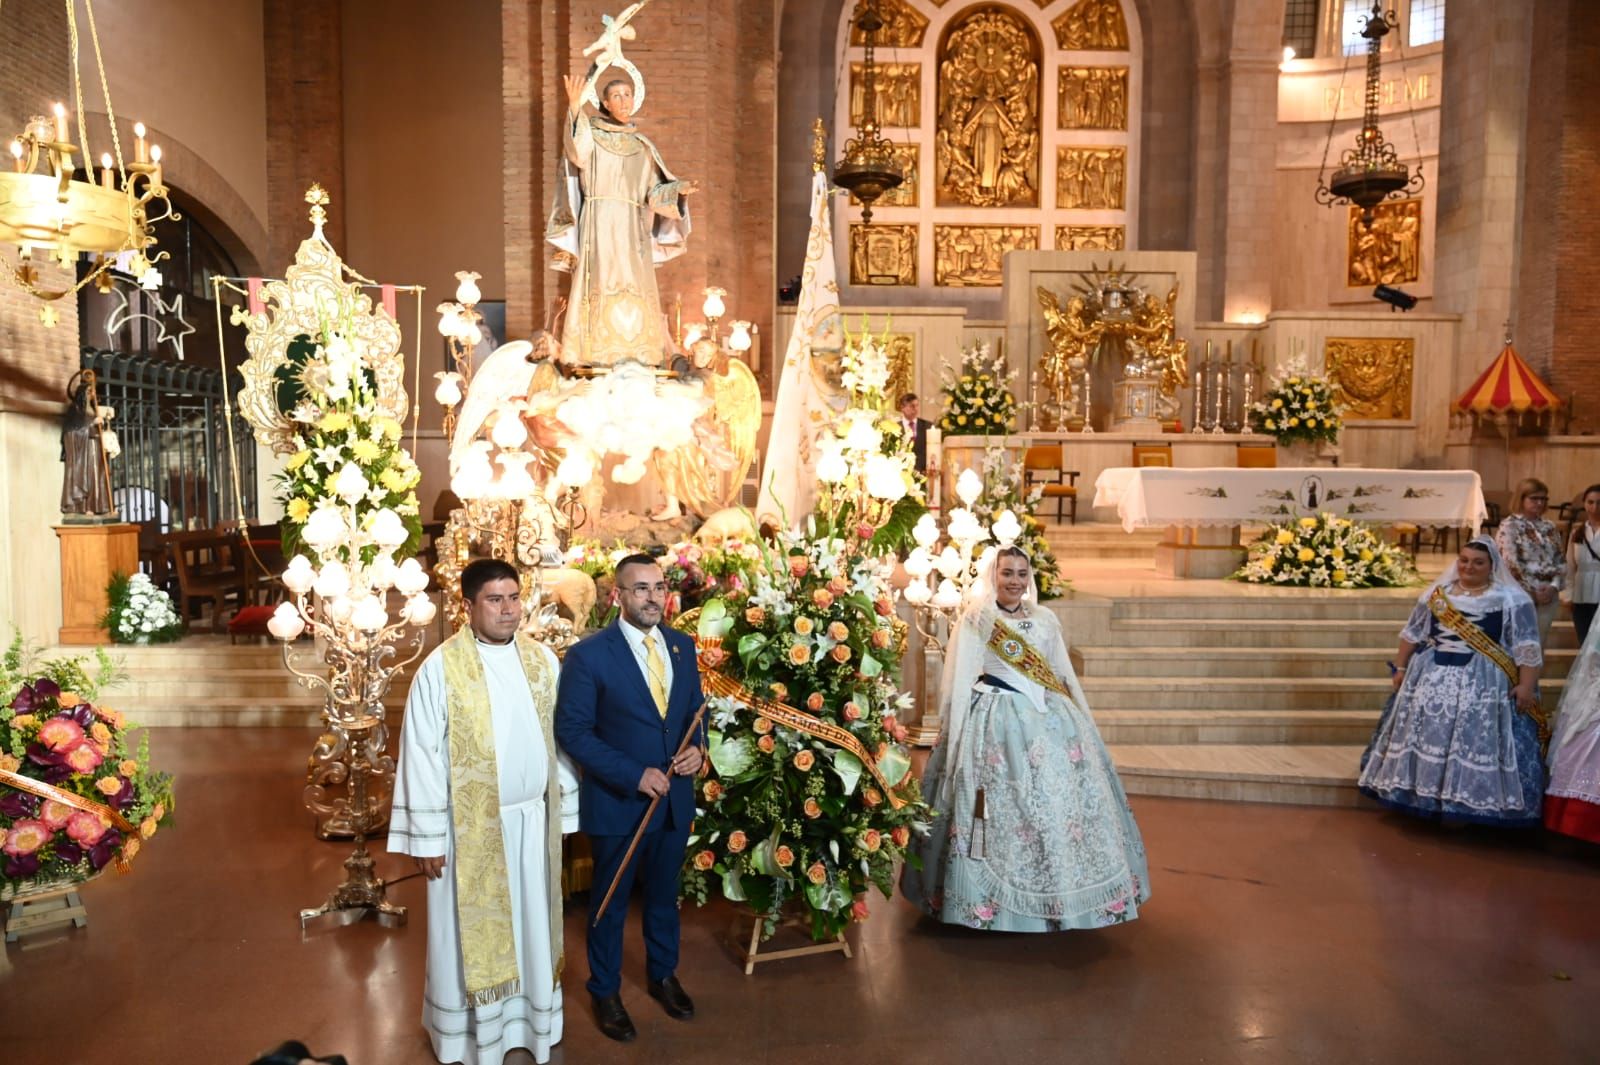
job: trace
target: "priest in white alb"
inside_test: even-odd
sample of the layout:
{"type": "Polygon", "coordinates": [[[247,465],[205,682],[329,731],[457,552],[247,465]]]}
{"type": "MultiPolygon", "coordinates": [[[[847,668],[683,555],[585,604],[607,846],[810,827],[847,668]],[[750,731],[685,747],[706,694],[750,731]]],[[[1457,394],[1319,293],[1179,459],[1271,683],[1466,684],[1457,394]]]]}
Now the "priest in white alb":
{"type": "Polygon", "coordinates": [[[562,1036],[562,918],[559,882],[562,833],[577,829],[577,777],[555,744],[552,723],[559,665],[550,650],[517,633],[523,614],[517,570],[503,561],[483,558],[468,565],[460,578],[470,623],[432,653],[418,670],[407,699],[388,844],[389,851],[410,854],[427,878],[427,956],[422,1018],[438,1060],[469,1065],[499,1065],[509,1051],[523,1047],[544,1063],[562,1036]]]}

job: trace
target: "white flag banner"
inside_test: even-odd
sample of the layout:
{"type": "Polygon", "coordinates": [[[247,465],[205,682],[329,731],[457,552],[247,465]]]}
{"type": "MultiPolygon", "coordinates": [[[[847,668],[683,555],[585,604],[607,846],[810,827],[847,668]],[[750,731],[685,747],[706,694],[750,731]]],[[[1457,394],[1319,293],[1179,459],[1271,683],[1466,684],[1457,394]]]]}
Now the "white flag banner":
{"type": "Polygon", "coordinates": [[[811,512],[817,499],[815,471],[818,456],[815,442],[820,432],[831,426],[848,401],[838,378],[845,337],[840,311],[829,203],[832,192],[826,174],[818,170],[813,177],[810,231],[795,320],[784,357],[761,478],[756,513],[763,518],[770,516],[791,527],[799,526],[811,512]]]}

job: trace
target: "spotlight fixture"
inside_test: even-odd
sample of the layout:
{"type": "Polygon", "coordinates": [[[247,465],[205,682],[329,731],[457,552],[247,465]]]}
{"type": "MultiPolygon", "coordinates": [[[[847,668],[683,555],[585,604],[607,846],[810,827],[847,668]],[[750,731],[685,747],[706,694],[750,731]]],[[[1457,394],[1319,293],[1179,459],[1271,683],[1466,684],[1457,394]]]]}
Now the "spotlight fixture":
{"type": "Polygon", "coordinates": [[[1373,290],[1373,297],[1390,305],[1392,311],[1410,311],[1417,303],[1419,298],[1398,288],[1388,285],[1380,284],[1373,290]]]}

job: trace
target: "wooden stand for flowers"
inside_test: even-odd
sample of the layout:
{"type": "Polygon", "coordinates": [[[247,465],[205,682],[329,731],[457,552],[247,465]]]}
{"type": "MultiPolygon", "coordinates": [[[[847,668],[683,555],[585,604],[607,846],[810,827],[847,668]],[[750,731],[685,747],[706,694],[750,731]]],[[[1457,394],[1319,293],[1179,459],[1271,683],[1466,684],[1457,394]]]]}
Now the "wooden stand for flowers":
{"type": "MultiPolygon", "coordinates": [[[[801,947],[762,951],[761,946],[761,934],[765,920],[762,915],[755,915],[753,921],[748,946],[740,945],[745,975],[752,975],[756,964],[803,956],[841,951],[847,959],[854,958],[844,933],[839,933],[834,941],[814,943],[801,947]]],[[[780,927],[785,925],[800,926],[798,917],[786,915],[780,922],[780,927]]],[[[742,935],[742,922],[747,914],[735,916],[734,935],[742,935]]]]}
{"type": "Polygon", "coordinates": [[[44,931],[69,923],[79,928],[87,926],[87,912],[78,891],[86,881],[54,881],[28,887],[21,890],[0,889],[0,902],[8,903],[8,911],[5,923],[5,943],[16,942],[21,935],[44,931]]]}

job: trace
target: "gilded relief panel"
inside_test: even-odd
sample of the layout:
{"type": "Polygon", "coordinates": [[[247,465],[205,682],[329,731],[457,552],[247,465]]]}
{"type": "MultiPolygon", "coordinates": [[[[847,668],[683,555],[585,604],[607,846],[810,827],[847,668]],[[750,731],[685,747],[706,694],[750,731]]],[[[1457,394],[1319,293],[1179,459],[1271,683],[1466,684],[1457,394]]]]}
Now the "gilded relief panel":
{"type": "Polygon", "coordinates": [[[1058,151],[1056,207],[1065,209],[1120,210],[1125,208],[1126,147],[1117,146],[1059,146],[1058,151]]]}
{"type": "Polygon", "coordinates": [[[911,225],[875,224],[870,226],[853,222],[850,226],[850,284],[855,285],[911,286],[917,285],[917,226],[911,225]]]}
{"type": "Polygon", "coordinates": [[[1120,0],[1080,0],[1051,23],[1056,35],[1058,47],[1064,50],[1102,51],[1126,51],[1129,47],[1129,38],[1120,0]]]}
{"type": "Polygon", "coordinates": [[[1325,343],[1325,367],[1337,401],[1343,405],[1345,422],[1411,420],[1414,355],[1414,338],[1344,338],[1328,337],[1325,343]]]}
{"type": "MultiPolygon", "coordinates": [[[[894,144],[895,160],[904,175],[904,181],[897,187],[882,194],[876,202],[874,207],[916,207],[919,203],[919,169],[920,147],[914,144],[894,144]]],[[[851,193],[848,200],[852,206],[860,206],[860,200],[851,193]]]]}
{"type": "MultiPolygon", "coordinates": [[[[883,63],[876,63],[876,101],[879,127],[913,128],[920,125],[921,63],[883,63]]],[[[851,124],[859,129],[864,121],[865,88],[862,62],[852,62],[850,68],[851,124]]]]}
{"type": "Polygon", "coordinates": [[[937,130],[935,139],[936,203],[940,206],[1039,206],[1040,94],[1039,44],[1023,18],[1006,9],[982,8],[953,23],[943,43],[938,64],[937,130]]]}
{"type": "Polygon", "coordinates": [[[900,396],[916,390],[915,377],[915,347],[913,335],[895,333],[885,336],[888,355],[888,384],[885,390],[891,401],[897,403],[900,396]]]}
{"type": "Polygon", "coordinates": [[[1410,283],[1419,280],[1422,213],[1422,201],[1417,198],[1381,203],[1374,208],[1374,219],[1370,228],[1361,224],[1359,207],[1350,207],[1348,227],[1347,287],[1355,287],[1410,283]]]}
{"type": "MultiPolygon", "coordinates": [[[[877,11],[884,24],[883,28],[877,32],[875,46],[882,47],[920,48],[930,21],[904,0],[877,0],[877,11]]],[[[852,46],[863,46],[867,43],[865,34],[852,20],[850,42],[852,46]]],[[[858,2],[855,8],[856,17],[860,14],[862,4],[858,2]]]]}
{"type": "Polygon", "coordinates": [[[934,225],[935,257],[934,285],[952,287],[999,287],[1002,282],[1002,265],[1004,253],[1015,250],[1034,250],[1038,249],[1039,227],[1030,225],[934,225]]]}
{"type": "Polygon", "coordinates": [[[1125,227],[1121,225],[1056,225],[1055,230],[1055,250],[1096,250],[1119,251],[1125,249],[1125,227]]]}
{"type": "Polygon", "coordinates": [[[1058,108],[1058,127],[1062,129],[1079,129],[1121,131],[1127,130],[1129,70],[1125,67],[1061,67],[1059,71],[1058,108]]]}

